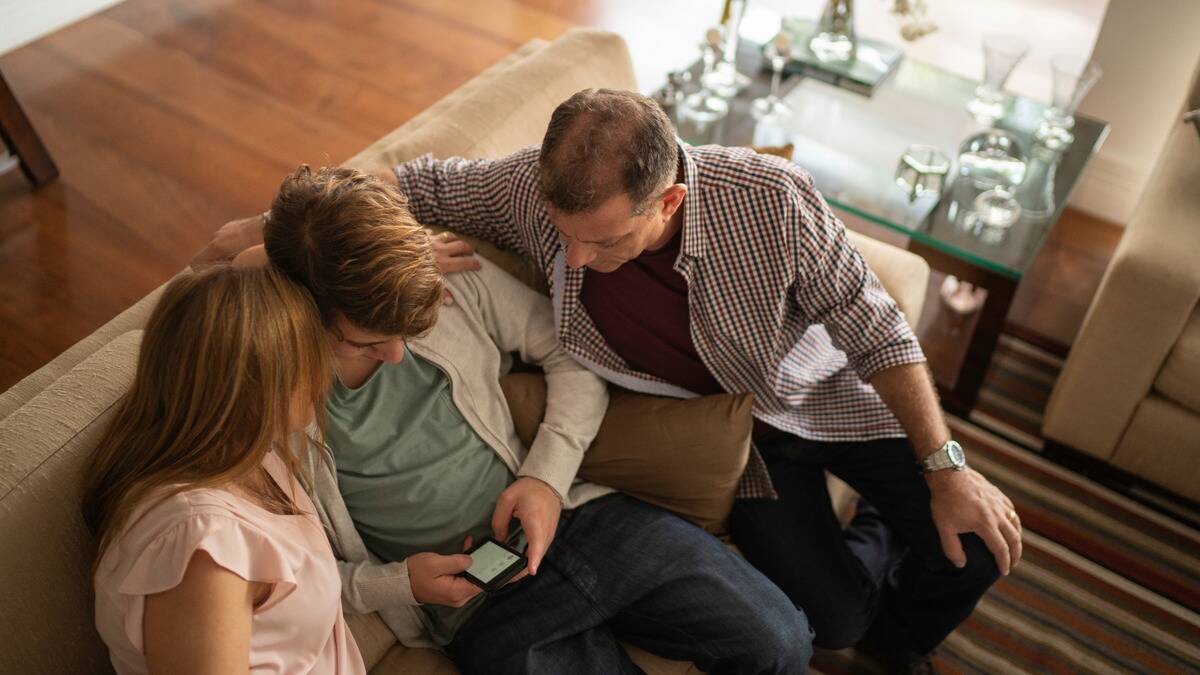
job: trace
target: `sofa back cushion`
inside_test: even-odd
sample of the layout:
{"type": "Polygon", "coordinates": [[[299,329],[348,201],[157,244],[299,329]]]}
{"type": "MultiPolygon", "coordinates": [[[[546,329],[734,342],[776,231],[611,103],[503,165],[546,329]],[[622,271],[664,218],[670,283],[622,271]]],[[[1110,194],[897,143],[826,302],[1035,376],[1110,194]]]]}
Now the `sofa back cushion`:
{"type": "Polygon", "coordinates": [[[637,85],[628,51],[623,39],[612,33],[594,29],[576,28],[549,45],[538,41],[521,48],[515,58],[503,60],[420,115],[378,141],[348,161],[347,166],[366,170],[387,168],[427,153],[439,158],[458,156],[469,158],[502,157],[528,145],[540,143],[554,109],[582,87],[601,87],[636,90],[637,85]]]}
{"type": "Polygon", "coordinates": [[[111,672],[107,652],[94,627],[90,562],[94,555],[94,541],[84,526],[80,511],[83,467],[132,381],[142,331],[124,333],[70,370],[0,423],[0,539],[3,543],[0,573],[5,585],[5,598],[0,608],[0,634],[4,642],[0,652],[0,673],[88,673],[111,672]]]}

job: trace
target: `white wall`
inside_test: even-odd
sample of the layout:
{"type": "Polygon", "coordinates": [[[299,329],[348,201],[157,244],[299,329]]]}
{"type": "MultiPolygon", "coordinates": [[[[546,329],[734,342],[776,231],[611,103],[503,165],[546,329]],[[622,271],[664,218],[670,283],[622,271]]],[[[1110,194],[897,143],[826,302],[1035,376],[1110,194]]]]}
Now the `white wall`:
{"type": "Polygon", "coordinates": [[[1111,134],[1087,171],[1072,200],[1073,205],[1115,222],[1127,223],[1164,147],[1167,137],[1179,120],[1200,62],[1200,0],[1111,0],[1093,53],[1094,58],[1105,71],[1103,77],[1080,107],[1081,111],[1112,123],[1111,134]]]}
{"type": "Polygon", "coordinates": [[[85,17],[116,4],[122,0],[0,0],[0,54],[5,53],[85,17]]]}

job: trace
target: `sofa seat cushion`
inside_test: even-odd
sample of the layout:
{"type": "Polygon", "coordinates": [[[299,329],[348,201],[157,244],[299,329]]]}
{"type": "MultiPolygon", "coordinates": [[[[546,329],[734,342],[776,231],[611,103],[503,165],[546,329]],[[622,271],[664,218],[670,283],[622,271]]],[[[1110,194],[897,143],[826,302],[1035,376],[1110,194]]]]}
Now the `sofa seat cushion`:
{"type": "Polygon", "coordinates": [[[1158,484],[1189,499],[1200,501],[1200,481],[1196,481],[1196,468],[1200,462],[1200,415],[1165,398],[1151,394],[1139,403],[1132,419],[1113,455],[1112,465],[1158,484]]]}
{"type": "Polygon", "coordinates": [[[344,617],[359,649],[366,667],[368,671],[380,663],[391,649],[399,644],[394,634],[382,619],[378,613],[362,614],[356,614],[344,612],[344,617]]]}
{"type": "Polygon", "coordinates": [[[1200,305],[1196,306],[1185,325],[1177,341],[1171,349],[1154,383],[1154,388],[1164,396],[1200,415],[1200,305]]]}

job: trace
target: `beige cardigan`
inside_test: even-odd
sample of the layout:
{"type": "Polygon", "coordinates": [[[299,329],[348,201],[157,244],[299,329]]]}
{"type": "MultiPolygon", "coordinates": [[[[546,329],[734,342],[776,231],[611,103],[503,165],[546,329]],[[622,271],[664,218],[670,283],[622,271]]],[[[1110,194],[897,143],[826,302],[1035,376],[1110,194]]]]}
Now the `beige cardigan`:
{"type": "MultiPolygon", "coordinates": [[[[601,380],[573,361],[557,343],[550,300],[530,289],[482,257],[482,270],[451,275],[446,282],[456,301],[442,308],[436,325],[426,336],[408,341],[409,350],[441,368],[450,379],[453,400],[471,426],[517,476],[533,476],[550,484],[563,498],[564,508],[573,508],[613,490],[575,479],[585,451],[597,432],[607,405],[607,388],[601,380]],[[526,450],[518,438],[498,380],[511,366],[510,352],[518,352],[524,362],[540,365],[547,375],[547,408],[544,420],[530,449],[526,450]]],[[[316,435],[314,425],[307,436],[314,451],[301,453],[314,482],[309,488],[338,560],[343,584],[343,610],[353,613],[378,612],[403,645],[414,647],[434,647],[421,624],[405,561],[385,563],[373,558],[357,533],[338,488],[332,453],[316,435]]]]}

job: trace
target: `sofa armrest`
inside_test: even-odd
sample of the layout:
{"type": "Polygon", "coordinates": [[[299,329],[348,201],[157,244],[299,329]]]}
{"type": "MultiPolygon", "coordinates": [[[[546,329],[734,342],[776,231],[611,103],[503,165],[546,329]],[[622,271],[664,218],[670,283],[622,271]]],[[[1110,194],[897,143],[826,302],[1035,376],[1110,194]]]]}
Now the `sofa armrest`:
{"type": "Polygon", "coordinates": [[[1105,274],[1047,406],[1043,431],[1050,438],[1109,461],[1139,402],[1146,397],[1158,372],[1200,298],[1200,268],[1195,259],[1200,246],[1200,140],[1190,125],[1180,124],[1170,137],[1155,172],[1105,274]]]}
{"type": "Polygon", "coordinates": [[[65,351],[53,360],[0,394],[0,420],[4,419],[52,384],[60,377],[104,347],[117,337],[129,331],[141,329],[156,305],[168,281],[65,351]]]}
{"type": "Polygon", "coordinates": [[[915,332],[919,322],[926,294],[930,272],[929,264],[918,255],[852,230],[847,230],[848,237],[852,245],[857,249],[904,314],[909,324],[915,332]]]}

